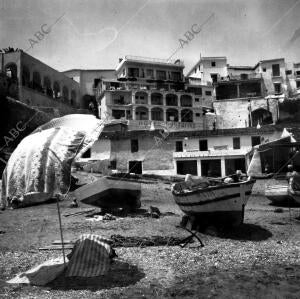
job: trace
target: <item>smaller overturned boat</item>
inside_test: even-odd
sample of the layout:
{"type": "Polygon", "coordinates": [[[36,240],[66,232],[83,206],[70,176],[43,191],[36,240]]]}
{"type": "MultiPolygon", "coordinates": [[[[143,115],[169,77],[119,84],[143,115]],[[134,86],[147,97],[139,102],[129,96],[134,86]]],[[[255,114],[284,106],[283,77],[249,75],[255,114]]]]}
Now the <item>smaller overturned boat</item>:
{"type": "Polygon", "coordinates": [[[205,227],[209,225],[238,225],[243,223],[244,215],[244,210],[253,187],[255,181],[249,177],[246,180],[237,182],[230,183],[209,181],[210,184],[206,186],[202,183],[191,187],[187,181],[174,184],[172,188],[172,193],[175,201],[183,212],[190,217],[192,217],[197,224],[202,227],[205,227]]]}
{"type": "Polygon", "coordinates": [[[288,189],[289,185],[287,180],[283,180],[270,180],[269,184],[265,186],[265,195],[272,203],[277,205],[282,204],[290,203],[294,203],[294,201],[291,195],[289,194],[288,189]]]}
{"type": "Polygon", "coordinates": [[[85,185],[79,188],[74,191],[74,195],[77,200],[81,200],[82,202],[103,208],[111,209],[116,208],[124,208],[128,210],[132,210],[140,208],[141,204],[140,198],[141,196],[141,184],[134,180],[126,178],[114,177],[109,176],[105,176],[100,178],[92,183],[85,185]]]}

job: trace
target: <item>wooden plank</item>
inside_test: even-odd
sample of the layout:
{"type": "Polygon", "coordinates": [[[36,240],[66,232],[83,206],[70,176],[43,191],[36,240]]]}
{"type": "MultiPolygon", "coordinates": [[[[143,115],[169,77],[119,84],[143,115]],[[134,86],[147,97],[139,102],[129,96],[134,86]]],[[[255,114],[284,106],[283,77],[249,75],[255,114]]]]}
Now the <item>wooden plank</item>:
{"type": "Polygon", "coordinates": [[[95,208],[89,208],[91,209],[82,210],[72,213],[67,213],[62,216],[66,217],[73,216],[87,213],[92,212],[96,210],[95,208]]]}
{"type": "MultiPolygon", "coordinates": [[[[49,245],[51,246],[47,246],[39,248],[40,251],[45,250],[62,250],[62,246],[60,245],[49,245]]],[[[73,249],[74,245],[70,244],[69,245],[65,245],[64,248],[65,249],[73,249]]]]}
{"type": "MultiPolygon", "coordinates": [[[[54,245],[61,245],[62,243],[61,240],[55,240],[51,243],[54,245]]],[[[64,243],[63,244],[73,244],[76,242],[69,240],[64,240],[64,243]]]]}

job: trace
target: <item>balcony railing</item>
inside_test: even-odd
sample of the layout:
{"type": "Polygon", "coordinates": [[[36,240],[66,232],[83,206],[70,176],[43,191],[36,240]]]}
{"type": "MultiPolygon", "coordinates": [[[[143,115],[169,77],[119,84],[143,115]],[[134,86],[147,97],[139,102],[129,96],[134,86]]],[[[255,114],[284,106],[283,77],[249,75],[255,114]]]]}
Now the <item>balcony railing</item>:
{"type": "Polygon", "coordinates": [[[262,78],[262,74],[257,73],[253,73],[251,74],[247,74],[233,75],[229,75],[226,77],[222,77],[218,78],[218,81],[228,81],[241,80],[245,80],[260,79],[262,78]]]}
{"type": "Polygon", "coordinates": [[[125,59],[128,60],[136,61],[147,62],[157,63],[178,65],[180,66],[184,66],[184,65],[183,61],[179,60],[173,60],[165,59],[153,58],[138,56],[127,55],[126,57],[125,55],[125,59]]]}
{"type": "Polygon", "coordinates": [[[202,78],[189,78],[188,81],[189,84],[194,85],[201,85],[202,84],[201,79],[202,78]]]}

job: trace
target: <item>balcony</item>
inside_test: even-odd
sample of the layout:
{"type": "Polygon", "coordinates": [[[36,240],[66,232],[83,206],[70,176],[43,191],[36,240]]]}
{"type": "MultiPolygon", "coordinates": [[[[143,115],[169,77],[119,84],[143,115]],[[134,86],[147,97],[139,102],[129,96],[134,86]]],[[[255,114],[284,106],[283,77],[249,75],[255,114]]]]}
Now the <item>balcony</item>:
{"type": "Polygon", "coordinates": [[[238,81],[255,80],[260,79],[262,78],[262,74],[258,73],[250,73],[252,74],[248,74],[232,75],[230,74],[229,76],[225,77],[220,77],[220,79],[218,81],[224,82],[229,81],[238,81]]]}
{"type": "Polygon", "coordinates": [[[184,65],[183,61],[179,60],[180,59],[175,60],[161,59],[157,58],[153,58],[137,56],[127,55],[126,57],[125,55],[125,60],[129,61],[149,63],[154,63],[171,65],[175,65],[179,66],[184,67],[184,65]]]}
{"type": "Polygon", "coordinates": [[[173,158],[189,158],[208,157],[213,157],[232,156],[244,156],[252,149],[250,148],[246,148],[237,150],[229,149],[218,150],[198,151],[198,150],[179,152],[173,152],[173,158]]]}
{"type": "Polygon", "coordinates": [[[274,79],[278,78],[282,78],[283,76],[284,75],[280,72],[272,72],[272,78],[276,78],[274,79]]]}
{"type": "Polygon", "coordinates": [[[202,85],[202,83],[201,78],[188,78],[188,83],[191,85],[202,85]]]}

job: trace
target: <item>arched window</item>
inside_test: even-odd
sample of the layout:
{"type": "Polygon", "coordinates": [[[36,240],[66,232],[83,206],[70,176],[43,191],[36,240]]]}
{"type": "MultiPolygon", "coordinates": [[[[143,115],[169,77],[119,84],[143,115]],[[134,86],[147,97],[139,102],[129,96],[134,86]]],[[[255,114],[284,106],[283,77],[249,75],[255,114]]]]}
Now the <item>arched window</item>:
{"type": "Polygon", "coordinates": [[[163,98],[162,94],[158,93],[152,93],[151,96],[151,105],[163,105],[163,98]]]}
{"type": "Polygon", "coordinates": [[[166,97],[166,106],[177,106],[178,104],[177,96],[174,94],[167,94],[166,97]]]}
{"type": "Polygon", "coordinates": [[[63,97],[63,101],[67,103],[69,102],[69,91],[67,87],[65,86],[63,86],[63,90],[62,93],[63,97]]]}
{"type": "Polygon", "coordinates": [[[14,63],[8,63],[5,67],[5,72],[7,77],[14,79],[17,79],[18,75],[17,77],[17,65],[14,63]]]}
{"type": "Polygon", "coordinates": [[[55,81],[53,86],[54,94],[54,98],[56,98],[56,99],[61,97],[60,84],[56,81],[55,81]]]}
{"type": "Polygon", "coordinates": [[[137,107],[136,110],[136,120],[148,120],[149,118],[149,113],[147,108],[145,107],[137,107]]]}
{"type": "Polygon", "coordinates": [[[44,78],[44,82],[43,87],[44,85],[44,91],[46,94],[47,95],[51,97],[53,97],[53,92],[51,86],[51,81],[49,77],[47,76],[45,77],[44,78]]]}
{"type": "Polygon", "coordinates": [[[183,109],[181,112],[181,122],[193,122],[193,111],[189,109],[183,109]]]}
{"type": "Polygon", "coordinates": [[[71,105],[74,105],[75,104],[77,99],[76,100],[77,96],[76,92],[77,91],[73,90],[71,92],[71,102],[70,100],[71,105]]]}
{"type": "Polygon", "coordinates": [[[166,112],[166,119],[167,121],[171,121],[178,122],[178,111],[175,109],[167,109],[166,112]]]}
{"type": "Polygon", "coordinates": [[[261,126],[262,125],[272,124],[273,122],[272,113],[266,109],[260,108],[251,112],[252,126],[254,126],[254,127],[258,125],[258,122],[261,126]]]}
{"type": "Polygon", "coordinates": [[[22,85],[25,86],[29,87],[30,85],[30,72],[28,67],[26,66],[22,66],[22,85]]]}
{"type": "Polygon", "coordinates": [[[145,92],[136,92],[135,96],[135,100],[136,104],[138,104],[147,105],[148,103],[148,94],[145,92]]]}
{"type": "Polygon", "coordinates": [[[192,97],[188,95],[182,95],[180,99],[180,103],[182,107],[192,107],[192,97]]]}
{"type": "Polygon", "coordinates": [[[43,90],[41,84],[41,77],[39,72],[35,71],[34,70],[33,75],[32,88],[38,91],[42,92],[43,90]]]}
{"type": "Polygon", "coordinates": [[[163,110],[160,108],[153,108],[151,111],[151,119],[157,121],[163,121],[163,110]]]}

